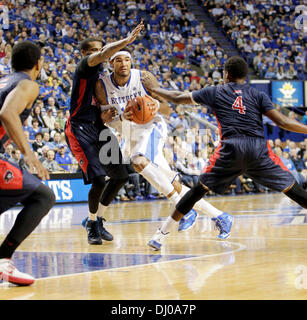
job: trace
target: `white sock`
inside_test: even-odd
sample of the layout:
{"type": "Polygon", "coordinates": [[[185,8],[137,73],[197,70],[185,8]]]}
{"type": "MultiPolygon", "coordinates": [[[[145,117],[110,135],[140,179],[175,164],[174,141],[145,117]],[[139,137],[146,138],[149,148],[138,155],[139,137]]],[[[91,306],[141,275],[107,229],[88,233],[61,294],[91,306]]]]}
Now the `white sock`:
{"type": "Polygon", "coordinates": [[[159,168],[159,166],[155,165],[151,162],[139,173],[152,185],[152,186],[161,193],[162,193],[166,196],[170,194],[174,189],[174,188],[169,179],[159,168]]]}
{"type": "Polygon", "coordinates": [[[96,221],[97,219],[97,214],[95,213],[89,213],[89,219],[93,221],[96,221]]]}
{"type": "Polygon", "coordinates": [[[176,191],[172,196],[167,199],[169,200],[174,204],[176,205],[180,200],[181,198],[178,194],[176,191]]]}
{"type": "Polygon", "coordinates": [[[107,206],[105,206],[100,203],[99,204],[97,214],[98,217],[103,217],[105,212],[107,208],[107,206]]]}
{"type": "Polygon", "coordinates": [[[173,226],[174,225],[179,222],[174,220],[170,215],[163,223],[160,229],[163,234],[166,234],[170,232],[173,226]]]}
{"type": "MultiPolygon", "coordinates": [[[[209,203],[203,199],[201,199],[197,202],[196,202],[193,208],[203,214],[205,214],[212,218],[215,218],[223,213],[223,212],[213,206],[209,203]]],[[[180,196],[181,199],[190,189],[187,187],[183,185],[182,186],[182,190],[179,196],[180,196]]]]}

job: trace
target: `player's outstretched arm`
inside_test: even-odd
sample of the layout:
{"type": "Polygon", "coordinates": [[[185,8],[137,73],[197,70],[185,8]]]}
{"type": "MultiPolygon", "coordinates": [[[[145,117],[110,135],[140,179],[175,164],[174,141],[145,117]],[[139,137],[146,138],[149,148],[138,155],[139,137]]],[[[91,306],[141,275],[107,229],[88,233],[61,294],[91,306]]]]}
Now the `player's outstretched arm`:
{"type": "Polygon", "coordinates": [[[136,28],[132,30],[130,34],[125,38],[121,40],[110,43],[104,46],[100,52],[91,54],[88,59],[88,64],[91,68],[103,62],[104,61],[106,61],[115,54],[115,53],[129,44],[135,41],[135,40],[143,29],[144,27],[143,22],[139,23],[136,28]]]}
{"type": "Polygon", "coordinates": [[[14,142],[24,156],[24,160],[31,169],[36,168],[38,176],[44,180],[49,178],[48,172],[42,165],[31,150],[29,144],[23,131],[22,124],[19,115],[27,108],[31,108],[33,103],[39,94],[39,87],[34,81],[28,80],[24,80],[19,82],[15,89],[10,92],[6,98],[0,113],[0,119],[8,135],[14,142]]]}
{"type": "Polygon", "coordinates": [[[147,78],[151,77],[155,84],[151,86],[159,86],[159,82],[158,81],[154,75],[147,71],[142,71],[141,74],[141,80],[146,90],[150,93],[151,97],[159,101],[160,102],[159,109],[158,111],[163,114],[165,115],[169,115],[171,113],[171,109],[167,101],[167,100],[152,92],[150,92],[150,88],[151,87],[146,87],[144,83],[143,82],[143,78],[147,78]]]}
{"type": "Polygon", "coordinates": [[[284,115],[277,110],[275,109],[271,109],[273,110],[268,111],[265,115],[269,118],[278,126],[283,129],[299,133],[307,134],[307,126],[303,124],[284,115]]]}
{"type": "Polygon", "coordinates": [[[142,75],[142,82],[147,91],[149,91],[151,95],[157,95],[166,100],[176,104],[195,104],[195,103],[192,97],[192,93],[188,92],[175,91],[171,91],[161,88],[156,78],[149,72],[145,73],[147,74],[142,75]]]}

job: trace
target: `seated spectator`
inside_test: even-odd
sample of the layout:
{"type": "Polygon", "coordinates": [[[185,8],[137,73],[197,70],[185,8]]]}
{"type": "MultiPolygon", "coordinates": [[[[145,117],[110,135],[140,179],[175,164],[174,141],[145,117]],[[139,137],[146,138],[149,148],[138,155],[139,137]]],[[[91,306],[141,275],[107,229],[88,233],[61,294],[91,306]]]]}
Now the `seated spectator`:
{"type": "Polygon", "coordinates": [[[54,109],[50,108],[48,110],[47,108],[47,113],[44,117],[43,119],[46,125],[49,130],[53,130],[54,128],[54,124],[56,120],[54,116],[53,115],[53,110],[54,109]]]}
{"type": "Polygon", "coordinates": [[[66,154],[66,146],[63,144],[60,145],[55,157],[55,161],[57,162],[60,167],[66,171],[70,172],[72,168],[72,159],[70,155],[66,154]]]}
{"type": "Polygon", "coordinates": [[[30,170],[29,169],[25,162],[23,158],[20,150],[15,148],[15,149],[12,150],[12,156],[9,160],[13,163],[20,166],[22,168],[26,170],[30,170]]]}
{"type": "Polygon", "coordinates": [[[61,129],[60,125],[61,124],[57,121],[54,122],[54,127],[52,131],[51,129],[50,136],[50,137],[54,139],[55,134],[57,133],[61,134],[60,135],[64,133],[64,129],[61,129]]]}
{"type": "Polygon", "coordinates": [[[39,127],[39,122],[35,117],[32,121],[32,128],[30,128],[29,133],[29,140],[33,142],[35,141],[35,137],[36,133],[41,132],[43,128],[39,127]]]}
{"type": "Polygon", "coordinates": [[[43,155],[39,156],[38,157],[40,161],[41,162],[45,162],[43,161],[47,160],[47,154],[50,149],[47,145],[44,145],[42,148],[42,154],[43,155]]]}
{"type": "Polygon", "coordinates": [[[12,152],[14,149],[13,145],[12,144],[8,144],[5,148],[5,151],[3,155],[6,160],[11,160],[12,158],[12,152]]]}
{"type": "Polygon", "coordinates": [[[63,144],[61,140],[61,133],[57,132],[55,132],[53,138],[53,140],[50,145],[52,150],[53,149],[56,153],[60,147],[60,145],[62,145],[63,144]]]}
{"type": "Polygon", "coordinates": [[[42,154],[42,147],[44,146],[44,142],[42,141],[43,139],[43,134],[40,132],[39,132],[35,134],[35,140],[32,144],[33,151],[37,152],[40,157],[42,154]]]}
{"type": "Polygon", "coordinates": [[[42,165],[50,172],[55,172],[64,171],[58,164],[55,160],[55,152],[53,150],[49,150],[47,153],[47,159],[42,162],[42,165]]]}

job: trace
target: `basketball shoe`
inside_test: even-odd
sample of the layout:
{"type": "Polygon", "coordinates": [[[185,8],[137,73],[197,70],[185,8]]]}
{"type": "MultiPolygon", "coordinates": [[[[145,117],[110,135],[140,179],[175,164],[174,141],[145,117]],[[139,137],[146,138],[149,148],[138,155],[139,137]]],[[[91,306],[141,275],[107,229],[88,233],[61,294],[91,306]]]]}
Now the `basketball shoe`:
{"type": "Polygon", "coordinates": [[[179,232],[184,231],[186,231],[193,227],[198,216],[198,214],[193,208],[190,212],[185,215],[184,216],[179,222],[178,230],[179,232]]]}
{"type": "Polygon", "coordinates": [[[216,237],[220,239],[225,239],[229,237],[233,221],[233,216],[225,212],[224,212],[216,218],[212,218],[212,221],[214,221],[216,225],[216,227],[220,232],[220,234],[216,237]]]}
{"type": "MultiPolygon", "coordinates": [[[[106,221],[105,219],[101,217],[97,217],[98,226],[98,230],[101,238],[104,240],[108,241],[112,241],[113,240],[113,236],[104,228],[103,223],[105,221],[106,221]]],[[[89,219],[87,216],[84,220],[83,218],[82,225],[85,229],[86,228],[86,224],[89,219]]]]}
{"type": "Polygon", "coordinates": [[[25,286],[33,284],[35,280],[32,276],[22,272],[18,271],[14,264],[12,260],[7,258],[2,258],[4,259],[0,259],[0,280],[2,280],[6,282],[8,282],[21,286],[25,286]]]}
{"type": "Polygon", "coordinates": [[[82,221],[82,224],[85,228],[87,230],[88,236],[88,242],[89,244],[98,245],[102,244],[102,240],[100,234],[99,225],[98,220],[92,221],[94,220],[88,220],[90,219],[86,218],[82,221]]]}
{"type": "Polygon", "coordinates": [[[150,241],[149,239],[148,246],[149,246],[155,250],[158,251],[160,250],[165,239],[169,234],[169,232],[167,233],[163,233],[159,228],[154,235],[150,241]]]}

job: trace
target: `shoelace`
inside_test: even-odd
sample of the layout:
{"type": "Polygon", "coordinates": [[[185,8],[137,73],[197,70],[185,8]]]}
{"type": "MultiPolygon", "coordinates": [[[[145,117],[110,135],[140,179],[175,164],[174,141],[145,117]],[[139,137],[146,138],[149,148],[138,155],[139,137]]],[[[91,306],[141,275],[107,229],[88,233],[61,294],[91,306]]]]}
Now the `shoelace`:
{"type": "Polygon", "coordinates": [[[15,267],[12,261],[10,260],[6,262],[6,266],[4,268],[3,272],[5,272],[11,274],[12,274],[15,269],[15,267]]]}

